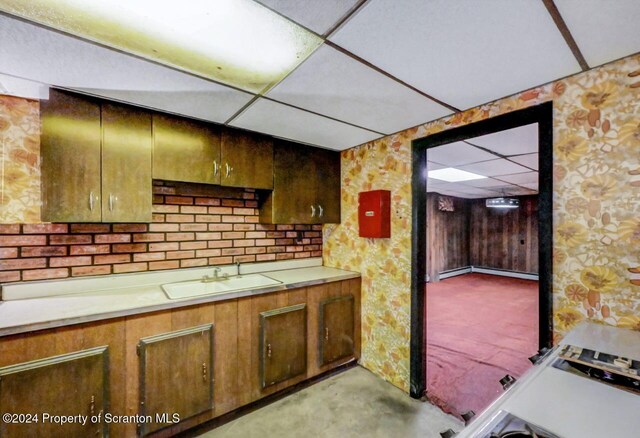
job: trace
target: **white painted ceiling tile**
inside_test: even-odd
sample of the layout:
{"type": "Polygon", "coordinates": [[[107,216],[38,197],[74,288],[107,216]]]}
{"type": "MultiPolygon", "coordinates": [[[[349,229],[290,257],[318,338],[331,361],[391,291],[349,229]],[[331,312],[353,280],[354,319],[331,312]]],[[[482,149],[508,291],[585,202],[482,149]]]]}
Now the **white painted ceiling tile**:
{"type": "Polygon", "coordinates": [[[541,1],[521,0],[483,1],[481,7],[476,0],[370,0],[364,7],[331,37],[332,41],[419,89],[453,106],[465,109],[581,71],[579,65],[541,1]]]}
{"type": "Polygon", "coordinates": [[[539,189],[538,181],[534,183],[531,183],[521,184],[521,186],[532,190],[538,191],[539,189]]]}
{"type": "Polygon", "coordinates": [[[512,186],[513,188],[508,191],[507,195],[510,196],[520,196],[531,195],[536,194],[537,190],[531,190],[531,189],[514,186],[512,186]]]}
{"type": "Polygon", "coordinates": [[[266,99],[259,99],[246,110],[232,121],[230,125],[246,129],[265,133],[284,138],[337,150],[343,150],[369,141],[380,137],[380,135],[366,130],[355,127],[266,99]]]}
{"type": "Polygon", "coordinates": [[[526,173],[521,173],[510,175],[503,175],[498,177],[500,180],[515,184],[533,183],[537,183],[539,177],[538,172],[528,172],[526,173]]]}
{"type": "Polygon", "coordinates": [[[136,104],[216,122],[224,122],[251,99],[252,95],[131,56],[89,43],[21,21],[0,14],[0,72],[50,85],[79,90],[136,104]]]}
{"type": "Polygon", "coordinates": [[[528,172],[528,169],[505,159],[498,159],[496,160],[486,161],[458,167],[462,170],[465,170],[469,172],[476,173],[480,175],[489,176],[509,175],[511,174],[528,172]]]}
{"type": "Polygon", "coordinates": [[[14,77],[6,75],[0,74],[0,95],[8,95],[30,99],[49,99],[49,87],[45,84],[14,77]]]}
{"type": "Polygon", "coordinates": [[[538,123],[526,125],[481,136],[472,138],[468,140],[469,143],[486,148],[505,156],[517,155],[538,152],[538,123]]]}
{"type": "Polygon", "coordinates": [[[640,51],[640,2],[636,0],[555,0],[556,6],[590,67],[594,67],[619,58],[627,56],[640,51]]]}
{"type": "Polygon", "coordinates": [[[513,161],[528,167],[535,170],[538,170],[539,158],[539,154],[528,154],[524,155],[511,157],[509,159],[513,161]]]}
{"type": "Polygon", "coordinates": [[[447,166],[456,166],[483,161],[492,160],[497,157],[480,149],[461,141],[459,141],[428,149],[427,152],[427,160],[447,166]]]}
{"type": "Polygon", "coordinates": [[[427,164],[427,170],[436,170],[441,169],[446,167],[446,166],[428,161],[427,164]]]}
{"type": "Polygon", "coordinates": [[[257,0],[257,1],[296,22],[321,35],[324,34],[331,28],[355,6],[358,0],[325,0],[319,1],[297,0],[257,0]]]}
{"type": "Polygon", "coordinates": [[[379,132],[389,134],[450,114],[451,110],[444,107],[338,51],[324,44],[297,69],[279,84],[267,93],[268,97],[379,132]]]}
{"type": "Polygon", "coordinates": [[[504,181],[500,181],[496,179],[490,178],[483,179],[465,181],[462,183],[466,186],[478,188],[489,188],[493,189],[498,188],[505,185],[504,181]]]}

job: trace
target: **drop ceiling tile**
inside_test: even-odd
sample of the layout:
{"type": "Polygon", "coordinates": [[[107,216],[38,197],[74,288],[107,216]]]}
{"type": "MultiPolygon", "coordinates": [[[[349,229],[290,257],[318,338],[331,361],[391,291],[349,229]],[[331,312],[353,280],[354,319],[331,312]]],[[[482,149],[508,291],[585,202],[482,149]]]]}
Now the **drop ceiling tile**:
{"type": "Polygon", "coordinates": [[[492,160],[496,158],[496,156],[461,141],[459,141],[428,149],[427,152],[427,160],[447,166],[458,166],[471,163],[492,160]]]}
{"type": "Polygon", "coordinates": [[[273,0],[257,0],[257,1],[296,22],[321,35],[326,33],[331,28],[353,8],[357,4],[358,0],[333,0],[311,1],[273,0]]]}
{"type": "Polygon", "coordinates": [[[109,49],[95,45],[15,19],[0,14],[0,72],[51,85],[83,91],[157,109],[216,122],[224,122],[249,101],[252,95],[109,49]]]}
{"type": "Polygon", "coordinates": [[[533,190],[526,188],[519,187],[513,186],[513,188],[509,190],[506,194],[509,196],[519,196],[532,195],[537,193],[537,190],[533,190]]]}
{"type": "Polygon", "coordinates": [[[450,110],[389,78],[331,47],[323,45],[297,69],[267,94],[270,98],[349,122],[379,132],[389,134],[450,114],[450,110]]]}
{"type": "Polygon", "coordinates": [[[343,150],[369,141],[380,137],[379,134],[352,126],[269,100],[260,98],[246,110],[232,121],[230,125],[255,131],[262,132],[276,136],[337,150],[343,150]]]}
{"type": "Polygon", "coordinates": [[[0,95],[8,95],[30,99],[49,99],[49,87],[45,84],[31,81],[11,76],[0,74],[0,95]]]}
{"type": "Polygon", "coordinates": [[[478,188],[489,188],[493,189],[498,188],[505,185],[504,181],[500,181],[496,179],[490,178],[483,179],[465,181],[462,183],[466,186],[478,188]]]}
{"type": "Polygon", "coordinates": [[[480,175],[491,177],[502,175],[507,175],[528,172],[528,169],[505,159],[499,159],[495,160],[487,161],[476,163],[458,167],[462,170],[465,170],[469,172],[476,173],[480,175]]]}
{"type": "Polygon", "coordinates": [[[528,172],[526,173],[521,173],[510,175],[502,175],[497,178],[501,180],[510,183],[514,184],[537,183],[539,177],[538,172],[528,172]]]}
{"type": "Polygon", "coordinates": [[[526,155],[515,156],[508,158],[511,160],[518,163],[528,167],[537,171],[539,162],[539,154],[528,154],[526,155]]]}
{"type": "Polygon", "coordinates": [[[612,1],[594,0],[555,0],[555,3],[577,44],[590,67],[596,66],[640,51],[640,33],[637,29],[640,25],[640,3],[636,0],[616,0],[612,1]]]}
{"type": "Polygon", "coordinates": [[[480,146],[506,156],[534,153],[538,153],[538,126],[536,122],[535,124],[526,125],[473,138],[468,140],[469,143],[480,146]]]}
{"type": "Polygon", "coordinates": [[[352,18],[331,37],[332,41],[419,89],[462,110],[578,72],[579,66],[542,2],[526,0],[486,1],[479,8],[475,0],[402,0],[371,0],[352,18]]]}
{"type": "Polygon", "coordinates": [[[529,183],[521,184],[521,186],[537,192],[539,189],[538,181],[534,183],[529,183]]]}
{"type": "Polygon", "coordinates": [[[447,166],[436,163],[428,161],[427,164],[427,170],[436,170],[441,169],[446,167],[447,166]]]}

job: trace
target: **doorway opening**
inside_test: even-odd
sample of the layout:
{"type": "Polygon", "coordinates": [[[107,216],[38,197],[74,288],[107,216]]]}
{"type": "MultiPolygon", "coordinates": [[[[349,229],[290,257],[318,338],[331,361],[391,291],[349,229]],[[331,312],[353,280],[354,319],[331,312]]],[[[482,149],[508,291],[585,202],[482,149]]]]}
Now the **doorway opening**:
{"type": "Polygon", "coordinates": [[[499,379],[507,373],[518,377],[529,367],[527,359],[539,348],[550,346],[552,338],[551,314],[552,106],[550,102],[435,134],[413,142],[413,209],[411,367],[411,395],[416,398],[425,395],[449,412],[459,415],[466,410],[481,410],[500,394],[499,379]]]}

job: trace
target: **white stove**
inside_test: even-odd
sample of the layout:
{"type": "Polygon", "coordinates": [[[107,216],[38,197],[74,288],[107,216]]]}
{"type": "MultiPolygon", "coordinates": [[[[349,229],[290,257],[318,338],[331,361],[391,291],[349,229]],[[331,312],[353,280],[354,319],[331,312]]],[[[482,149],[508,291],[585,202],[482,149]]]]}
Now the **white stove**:
{"type": "Polygon", "coordinates": [[[599,438],[607,437],[626,438],[640,437],[640,394],[632,389],[617,386],[557,364],[563,361],[559,356],[564,347],[569,345],[632,359],[636,361],[640,359],[640,332],[590,323],[583,323],[565,337],[561,344],[548,354],[514,384],[498,399],[472,421],[470,425],[457,434],[456,438],[538,437],[543,438],[599,438]]]}

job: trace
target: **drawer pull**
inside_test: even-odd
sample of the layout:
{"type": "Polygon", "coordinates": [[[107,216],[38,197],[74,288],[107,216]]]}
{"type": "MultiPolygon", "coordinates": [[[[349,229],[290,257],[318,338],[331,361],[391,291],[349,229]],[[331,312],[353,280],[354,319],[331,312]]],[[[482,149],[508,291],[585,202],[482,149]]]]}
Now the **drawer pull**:
{"type": "Polygon", "coordinates": [[[267,357],[270,359],[272,356],[272,351],[271,344],[267,344],[267,357]]]}
{"type": "Polygon", "coordinates": [[[220,166],[218,164],[216,160],[214,160],[213,163],[213,168],[214,176],[216,176],[218,175],[220,166]]]}
{"type": "Polygon", "coordinates": [[[207,380],[207,366],[205,362],[203,362],[202,365],[202,378],[205,383],[207,380]]]}
{"type": "Polygon", "coordinates": [[[311,207],[311,217],[315,217],[315,208],[312,204],[311,207]]]}
{"type": "Polygon", "coordinates": [[[91,396],[90,405],[90,414],[93,416],[95,413],[95,396],[93,395],[91,396]]]}
{"type": "Polygon", "coordinates": [[[325,329],[325,341],[329,342],[329,329],[327,326],[325,329]]]}

